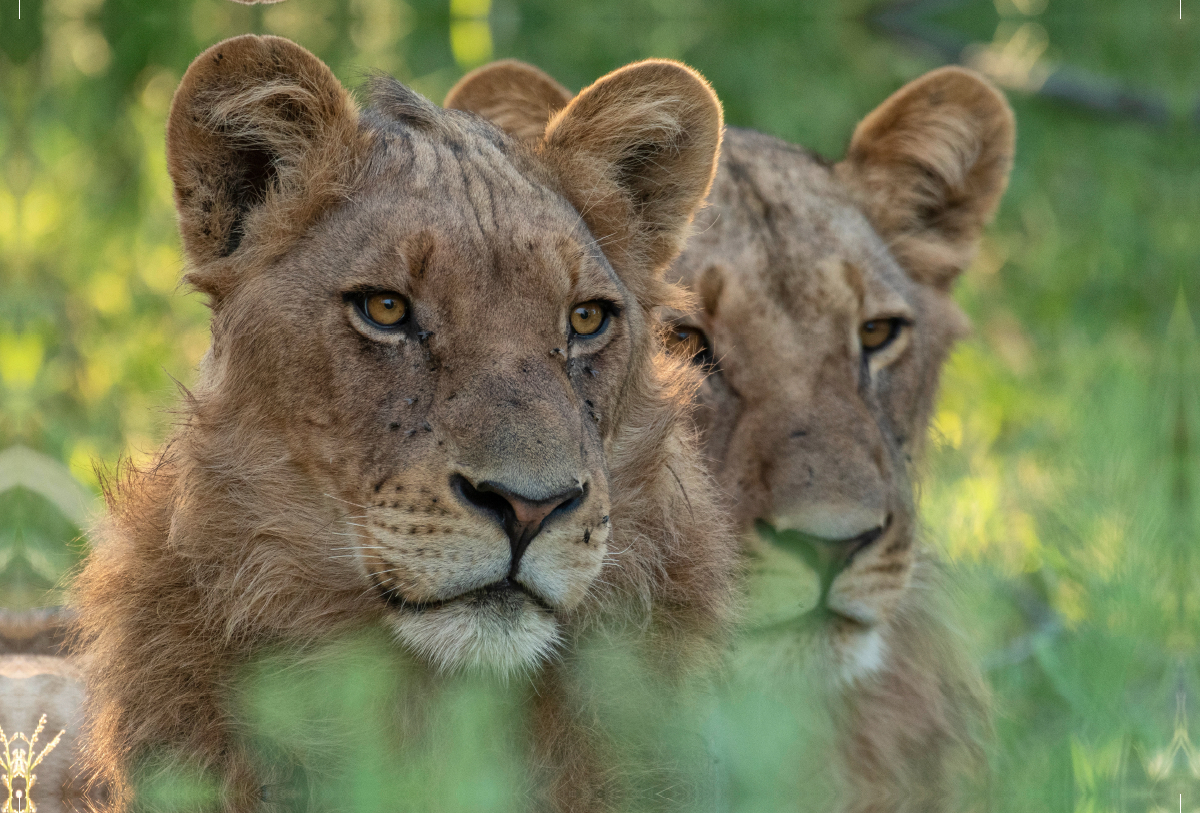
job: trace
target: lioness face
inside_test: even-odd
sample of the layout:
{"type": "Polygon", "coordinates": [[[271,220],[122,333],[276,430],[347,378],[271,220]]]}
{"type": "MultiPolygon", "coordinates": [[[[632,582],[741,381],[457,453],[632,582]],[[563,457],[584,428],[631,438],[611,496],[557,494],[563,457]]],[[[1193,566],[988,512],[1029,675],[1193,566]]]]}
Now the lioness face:
{"type": "Polygon", "coordinates": [[[843,679],[853,679],[880,669],[886,662],[889,623],[902,611],[916,560],[911,464],[920,451],[934,404],[940,368],[954,340],[966,333],[967,320],[950,297],[950,286],[969,260],[1007,182],[1013,147],[1013,120],[1005,99],[975,74],[954,68],[932,72],[901,89],[858,125],[845,160],[833,166],[778,140],[746,131],[729,134],[707,212],[674,271],[697,295],[698,307],[669,315],[668,330],[678,351],[709,370],[695,418],[704,428],[716,474],[736,501],[736,519],[758,545],[758,534],[803,554],[817,578],[816,605],[809,616],[828,642],[843,679]]]}
{"type": "Polygon", "coordinates": [[[393,80],[378,80],[362,116],[316,58],[282,39],[245,37],[223,43],[197,59],[176,96],[168,148],[184,238],[196,268],[188,279],[214,299],[213,344],[202,381],[207,392],[243,405],[237,421],[278,441],[313,493],[295,505],[342,545],[328,552],[352,563],[365,601],[377,605],[402,644],[441,667],[482,666],[502,673],[536,664],[554,648],[564,626],[597,582],[610,540],[609,449],[622,418],[618,405],[647,378],[656,345],[649,318],[664,267],[678,250],[684,228],[711,181],[720,134],[720,106],[699,76],[674,63],[642,63],[604,78],[562,117],[535,151],[472,114],[441,110],[393,80]],[[623,103],[631,94],[654,103],[644,113],[623,103]],[[629,157],[661,156],[653,166],[629,163],[629,157]]]}
{"type": "Polygon", "coordinates": [[[908,465],[921,441],[934,397],[938,368],[966,321],[946,293],[915,282],[897,263],[883,240],[833,177],[829,167],[779,141],[742,130],[728,133],[717,179],[692,241],[673,270],[698,296],[694,310],[668,313],[668,329],[675,347],[708,371],[696,411],[718,479],[733,499],[736,520],[758,546],[757,532],[785,540],[806,557],[818,580],[813,614],[848,674],[876,668],[884,652],[882,631],[909,583],[913,565],[913,507],[908,465]]]}

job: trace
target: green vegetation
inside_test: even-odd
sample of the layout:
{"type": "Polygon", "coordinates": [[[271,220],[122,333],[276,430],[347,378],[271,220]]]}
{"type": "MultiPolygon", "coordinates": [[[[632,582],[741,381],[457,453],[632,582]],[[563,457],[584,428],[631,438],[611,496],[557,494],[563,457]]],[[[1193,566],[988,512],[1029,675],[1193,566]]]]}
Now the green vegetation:
{"type": "MultiPolygon", "coordinates": [[[[951,360],[923,471],[921,505],[928,539],[949,558],[967,641],[988,671],[998,714],[991,807],[1011,811],[1143,811],[1200,808],[1200,762],[1165,750],[1188,716],[1200,741],[1200,427],[1200,361],[1192,315],[1200,305],[1200,59],[1200,6],[1143,0],[974,0],[947,6],[930,20],[971,40],[1014,48],[1018,32],[1046,65],[1073,65],[1162,95],[1172,119],[1161,126],[1101,117],[1013,89],[1020,138],[1011,187],[977,261],[956,290],[976,329],[951,360]]],[[[248,31],[286,34],[319,54],[350,85],[368,68],[384,69],[438,101],[464,70],[496,56],[532,60],[575,89],[629,60],[650,56],[684,58],[712,80],[731,124],[754,127],[838,157],[856,121],[895,88],[938,63],[864,25],[866,0],[813,9],[790,0],[612,0],[574,9],[546,0],[296,0],[252,9],[221,0],[22,0],[2,0],[0,20],[0,450],[26,446],[61,464],[95,493],[94,460],[109,470],[122,454],[145,460],[169,428],[177,380],[186,385],[207,344],[206,313],[198,297],[176,288],[182,265],[163,153],[163,126],[172,92],[191,58],[217,39],[248,31]]],[[[711,717],[711,738],[725,769],[724,804],[738,811],[808,809],[824,771],[795,769],[803,760],[781,722],[804,720],[802,703],[737,690],[736,678],[711,717]]],[[[0,606],[16,609],[59,601],[61,579],[84,547],[68,489],[38,491],[10,470],[0,499],[0,606]]],[[[448,796],[413,809],[500,810],[511,779],[507,753],[488,750],[507,712],[490,690],[468,688],[444,709],[455,735],[448,759],[411,763],[441,773],[448,796]]],[[[387,686],[370,641],[336,644],[356,649],[335,696],[320,694],[321,669],[280,686],[267,665],[253,686],[276,692],[274,702],[250,690],[247,715],[271,736],[324,718],[304,718],[303,709],[362,709],[387,686]],[[296,712],[291,721],[271,718],[280,707],[296,712]]],[[[386,810],[418,774],[395,776],[341,754],[328,762],[350,810],[386,810]]],[[[157,773],[148,794],[186,808],[209,805],[215,791],[203,777],[157,773]]]]}

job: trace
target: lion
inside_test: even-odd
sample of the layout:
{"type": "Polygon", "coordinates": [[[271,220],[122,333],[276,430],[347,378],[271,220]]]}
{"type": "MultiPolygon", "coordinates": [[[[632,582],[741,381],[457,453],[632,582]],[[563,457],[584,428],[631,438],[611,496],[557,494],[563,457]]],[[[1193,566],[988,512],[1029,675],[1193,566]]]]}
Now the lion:
{"type": "Polygon", "coordinates": [[[257,810],[269,792],[226,701],[237,671],[264,652],[290,651],[364,626],[388,631],[397,650],[413,656],[433,686],[445,675],[479,670],[504,677],[527,694],[526,750],[540,809],[603,810],[621,806],[584,700],[573,696],[570,669],[577,643],[598,630],[637,630],[659,673],[678,681],[717,658],[732,606],[738,547],[701,458],[688,410],[697,375],[663,348],[653,313],[680,296],[663,278],[714,175],[722,127],[720,103],[703,78],[678,62],[651,60],[616,70],[577,96],[533,146],[519,142],[477,115],[443,110],[389,77],[370,80],[368,106],[361,110],[323,62],[288,39],[248,35],[220,42],[197,57],[180,82],[169,114],[166,151],[191,286],[209,298],[212,340],[174,431],[148,467],[126,469],[106,487],[109,510],[74,587],[88,695],[87,755],[109,784],[113,811],[133,805],[137,768],[163,755],[220,777],[223,810],[257,810]]]}
{"type": "Polygon", "coordinates": [[[10,755],[17,749],[25,750],[29,758],[42,760],[32,769],[37,781],[30,788],[23,778],[11,787],[0,780],[0,799],[12,802],[17,809],[25,809],[23,803],[9,799],[17,790],[35,804],[39,813],[57,813],[82,807],[102,797],[102,788],[92,785],[72,767],[79,759],[79,713],[84,691],[78,667],[62,646],[73,618],[61,608],[39,608],[25,611],[0,610],[0,739],[10,740],[10,755]],[[40,723],[43,729],[33,739],[40,723]]]}
{"type": "MultiPolygon", "coordinates": [[[[663,310],[669,340],[676,352],[707,373],[693,412],[711,462],[753,560],[764,553],[767,538],[798,553],[810,564],[814,584],[796,584],[796,593],[812,603],[805,646],[834,675],[835,704],[844,718],[842,744],[848,810],[937,810],[952,806],[951,780],[966,771],[984,772],[979,735],[986,727],[986,691],[947,620],[935,557],[918,543],[912,479],[936,400],[940,368],[969,323],[950,295],[954,281],[967,266],[1006,186],[1014,152],[1015,124],[1009,104],[989,82],[972,71],[946,66],[901,87],[856,127],[844,160],[834,163],[781,140],[749,130],[727,129],[715,183],[685,250],[668,274],[695,294],[692,308],[663,310]]],[[[480,112],[521,138],[536,139],[550,116],[570,103],[571,93],[535,67],[508,60],[475,70],[451,90],[444,106],[480,112]]]]}
{"type": "MultiPolygon", "coordinates": [[[[80,808],[103,795],[97,787],[89,788],[86,778],[72,768],[79,758],[79,712],[84,692],[77,665],[62,656],[23,654],[0,654],[0,737],[10,741],[10,753],[18,749],[25,750],[27,758],[42,760],[32,769],[36,780],[31,788],[23,778],[10,787],[0,780],[0,794],[18,810],[25,809],[20,799],[10,799],[19,792],[35,803],[40,813],[57,813],[80,808]]],[[[4,746],[0,742],[0,759],[4,746]]],[[[0,765],[0,776],[6,773],[0,765]]]]}

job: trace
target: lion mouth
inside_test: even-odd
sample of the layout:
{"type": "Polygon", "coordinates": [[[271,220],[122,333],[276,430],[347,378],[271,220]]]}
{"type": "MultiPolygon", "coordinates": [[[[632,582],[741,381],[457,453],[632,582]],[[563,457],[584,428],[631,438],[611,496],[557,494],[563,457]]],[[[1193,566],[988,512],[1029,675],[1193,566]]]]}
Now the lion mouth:
{"type": "Polygon", "coordinates": [[[546,600],[531,589],[508,577],[445,599],[414,601],[403,596],[397,587],[386,587],[375,574],[371,574],[371,579],[379,594],[386,604],[394,609],[422,612],[455,603],[466,603],[483,607],[500,607],[520,602],[526,599],[530,601],[540,609],[550,614],[555,612],[554,607],[546,600]]]}
{"type": "Polygon", "coordinates": [[[832,608],[827,603],[822,602],[808,611],[801,617],[804,622],[816,627],[824,627],[832,625],[841,630],[848,631],[866,631],[875,626],[873,621],[851,615],[832,608]]]}

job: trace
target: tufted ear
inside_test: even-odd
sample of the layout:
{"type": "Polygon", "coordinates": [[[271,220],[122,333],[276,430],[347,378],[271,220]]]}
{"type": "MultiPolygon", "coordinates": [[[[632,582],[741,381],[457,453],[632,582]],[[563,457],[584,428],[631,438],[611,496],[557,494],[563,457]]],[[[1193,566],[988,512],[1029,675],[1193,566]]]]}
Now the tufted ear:
{"type": "Polygon", "coordinates": [[[551,117],[571,101],[573,95],[550,76],[536,67],[517,60],[501,60],[478,68],[465,75],[449,92],[443,104],[445,108],[473,112],[489,120],[518,140],[533,143],[541,138],[551,117]]]}
{"type": "Polygon", "coordinates": [[[601,244],[615,269],[645,303],[650,301],[658,273],[681,251],[693,214],[707,195],[716,167],[722,131],[722,112],[717,98],[702,76],[678,62],[650,60],[619,68],[582,91],[550,121],[536,150],[556,171],[567,196],[601,244]]]}
{"type": "Polygon", "coordinates": [[[915,280],[946,289],[971,260],[983,226],[994,212],[1006,186],[1013,158],[1015,131],[1013,114],[1004,96],[979,74],[955,66],[934,70],[900,88],[856,127],[846,158],[834,170],[852,191],[899,261],[915,280]]]}
{"type": "Polygon", "coordinates": [[[298,45],[279,37],[246,35],[219,42],[194,59],[174,96],[167,129],[167,164],[172,181],[182,240],[192,266],[189,282],[219,300],[236,276],[231,260],[244,261],[249,254],[269,255],[287,246],[316,216],[344,193],[361,150],[356,108],[348,93],[320,60],[298,45]]]}

